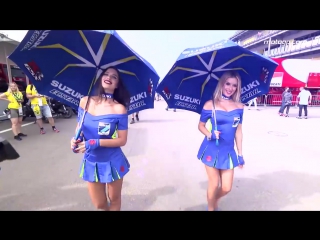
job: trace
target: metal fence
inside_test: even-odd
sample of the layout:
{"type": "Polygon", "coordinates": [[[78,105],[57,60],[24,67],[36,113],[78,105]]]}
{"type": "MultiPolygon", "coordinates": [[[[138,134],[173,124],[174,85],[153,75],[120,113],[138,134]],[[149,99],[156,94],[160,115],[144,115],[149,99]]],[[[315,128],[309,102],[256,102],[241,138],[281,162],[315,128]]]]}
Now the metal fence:
{"type": "MultiPolygon", "coordinates": [[[[268,95],[264,95],[257,98],[257,105],[268,106],[281,106],[282,98],[282,94],[266,94],[268,95]]],[[[320,106],[320,95],[312,95],[311,106],[320,106]]],[[[297,95],[293,95],[292,104],[292,106],[297,106],[298,104],[297,95]]]]}

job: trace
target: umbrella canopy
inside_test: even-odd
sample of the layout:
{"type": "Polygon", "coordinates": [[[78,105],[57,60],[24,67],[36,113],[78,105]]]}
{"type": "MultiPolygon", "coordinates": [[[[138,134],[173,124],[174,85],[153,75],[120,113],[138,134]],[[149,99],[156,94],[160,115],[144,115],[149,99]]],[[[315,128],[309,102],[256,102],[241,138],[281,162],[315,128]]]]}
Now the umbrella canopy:
{"type": "Polygon", "coordinates": [[[24,71],[40,93],[56,99],[74,108],[78,107],[80,99],[84,96],[93,94],[93,89],[97,81],[103,70],[111,66],[117,67],[120,72],[123,82],[130,93],[131,97],[128,114],[154,107],[154,101],[155,87],[159,81],[159,77],[154,68],[142,57],[125,43],[123,39],[113,30],[30,30],[16,49],[9,57],[12,60],[24,71]]]}
{"type": "Polygon", "coordinates": [[[187,49],[182,52],[169,72],[159,84],[156,91],[165,99],[170,108],[178,108],[200,113],[205,102],[212,98],[213,93],[222,74],[227,71],[234,70],[240,74],[242,83],[241,94],[241,101],[246,102],[269,91],[270,83],[274,72],[278,64],[271,59],[243,48],[229,40],[224,40],[217,43],[204,47],[187,49]]]}

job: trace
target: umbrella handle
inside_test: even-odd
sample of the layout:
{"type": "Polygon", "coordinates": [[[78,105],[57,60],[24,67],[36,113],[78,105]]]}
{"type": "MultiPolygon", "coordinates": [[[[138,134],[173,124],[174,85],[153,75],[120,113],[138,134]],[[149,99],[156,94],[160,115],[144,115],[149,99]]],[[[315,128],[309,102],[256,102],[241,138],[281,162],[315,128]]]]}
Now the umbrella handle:
{"type": "MultiPolygon", "coordinates": [[[[216,139],[216,146],[219,146],[219,141],[220,140],[216,139]]],[[[215,127],[215,131],[218,131],[217,128],[218,127],[215,127]]]]}
{"type": "MultiPolygon", "coordinates": [[[[75,139],[79,142],[82,142],[83,140],[83,136],[81,136],[81,133],[82,131],[80,127],[77,131],[77,132],[74,139],[75,139]]],[[[73,152],[76,153],[78,153],[74,150],[79,146],[77,144],[73,149],[73,152]]]]}

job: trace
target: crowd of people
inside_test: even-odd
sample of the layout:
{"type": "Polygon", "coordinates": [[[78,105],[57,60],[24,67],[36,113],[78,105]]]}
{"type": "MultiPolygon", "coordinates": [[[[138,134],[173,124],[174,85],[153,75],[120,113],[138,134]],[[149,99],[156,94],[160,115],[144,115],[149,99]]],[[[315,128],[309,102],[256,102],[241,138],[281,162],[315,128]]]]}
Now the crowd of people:
{"type": "Polygon", "coordinates": [[[29,84],[26,89],[26,94],[24,95],[19,89],[16,83],[13,82],[9,84],[8,90],[4,93],[0,95],[0,100],[9,101],[8,106],[5,112],[10,120],[12,124],[12,131],[14,135],[15,140],[21,141],[23,137],[27,137],[27,135],[21,132],[21,127],[24,113],[23,110],[23,103],[30,104],[36,118],[36,122],[38,125],[40,130],[40,134],[45,134],[42,117],[44,116],[47,118],[54,132],[58,133],[59,131],[56,127],[54,121],[50,107],[49,107],[45,96],[38,93],[35,86],[33,84],[29,84]]]}

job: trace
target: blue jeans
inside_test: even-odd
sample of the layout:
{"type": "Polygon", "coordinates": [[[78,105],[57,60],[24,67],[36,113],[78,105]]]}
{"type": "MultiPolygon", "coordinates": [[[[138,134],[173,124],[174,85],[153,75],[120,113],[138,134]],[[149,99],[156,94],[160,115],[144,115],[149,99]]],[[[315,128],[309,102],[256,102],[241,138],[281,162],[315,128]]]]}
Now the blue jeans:
{"type": "Polygon", "coordinates": [[[280,110],[279,108],[279,113],[283,114],[282,113],[284,112],[285,104],[283,101],[281,104],[280,110]]]}

